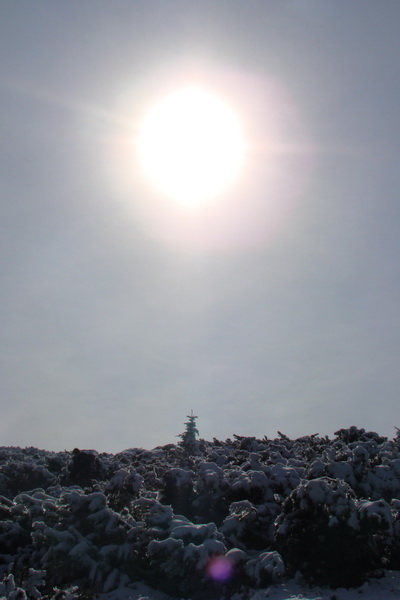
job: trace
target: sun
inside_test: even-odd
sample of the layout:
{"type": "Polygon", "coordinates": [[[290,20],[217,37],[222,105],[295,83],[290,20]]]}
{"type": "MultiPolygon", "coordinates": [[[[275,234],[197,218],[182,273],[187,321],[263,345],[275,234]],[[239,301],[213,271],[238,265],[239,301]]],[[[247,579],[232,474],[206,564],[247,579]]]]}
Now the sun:
{"type": "Polygon", "coordinates": [[[240,122],[235,112],[217,96],[200,87],[191,86],[172,93],[153,106],[145,115],[140,125],[136,142],[136,150],[144,175],[163,194],[184,205],[196,205],[219,195],[233,184],[240,172],[244,160],[245,148],[240,122]]]}

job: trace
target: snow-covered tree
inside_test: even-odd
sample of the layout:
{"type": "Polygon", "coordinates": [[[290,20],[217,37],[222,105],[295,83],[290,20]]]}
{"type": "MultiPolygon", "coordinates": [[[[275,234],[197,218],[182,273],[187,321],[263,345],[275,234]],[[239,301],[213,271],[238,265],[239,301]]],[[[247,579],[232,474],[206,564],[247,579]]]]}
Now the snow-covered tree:
{"type": "Polygon", "coordinates": [[[199,436],[199,432],[196,426],[196,420],[198,417],[194,415],[192,410],[190,415],[186,416],[189,420],[185,423],[186,429],[184,433],[177,435],[182,439],[181,443],[188,452],[192,452],[196,451],[197,447],[197,436],[199,436]]]}

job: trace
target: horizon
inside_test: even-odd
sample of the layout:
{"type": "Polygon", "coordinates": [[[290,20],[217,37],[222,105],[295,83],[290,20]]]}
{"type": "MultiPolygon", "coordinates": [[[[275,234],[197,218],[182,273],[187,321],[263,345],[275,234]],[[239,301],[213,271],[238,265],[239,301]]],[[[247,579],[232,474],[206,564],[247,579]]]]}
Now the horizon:
{"type": "MultiPolygon", "coordinates": [[[[394,426],[397,431],[393,437],[385,435],[380,432],[372,430],[368,430],[362,427],[352,425],[340,428],[330,436],[329,434],[312,433],[294,437],[287,436],[284,432],[279,430],[275,433],[279,434],[274,437],[266,436],[260,437],[249,435],[234,434],[224,439],[214,436],[212,440],[203,438],[199,435],[197,442],[203,442],[207,444],[213,444],[214,440],[221,443],[233,442],[235,437],[237,440],[244,439],[253,439],[259,441],[282,441],[286,440],[291,441],[304,440],[308,438],[325,439],[332,441],[340,431],[345,431],[355,427],[357,430],[362,431],[366,434],[376,434],[380,437],[385,438],[388,442],[396,440],[400,429],[394,426]]],[[[38,446],[28,445],[29,446],[1,445],[0,449],[30,449],[53,453],[64,453],[62,452],[72,453],[76,448],[82,452],[95,452],[98,454],[105,454],[116,455],[128,451],[135,450],[149,452],[171,446],[178,446],[182,443],[178,441],[171,441],[166,443],[157,445],[153,447],[132,446],[119,450],[112,451],[97,449],[99,448],[80,447],[57,449],[46,448],[38,446]]],[[[181,437],[179,434],[174,437],[181,437]]]]}

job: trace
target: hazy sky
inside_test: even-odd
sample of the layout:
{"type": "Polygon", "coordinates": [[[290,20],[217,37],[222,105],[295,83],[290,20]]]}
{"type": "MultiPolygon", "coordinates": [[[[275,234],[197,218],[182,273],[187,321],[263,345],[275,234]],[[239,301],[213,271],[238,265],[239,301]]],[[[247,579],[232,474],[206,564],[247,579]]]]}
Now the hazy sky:
{"type": "Polygon", "coordinates": [[[399,425],[400,353],[400,35],[400,0],[141,0],[74,0],[67,2],[21,0],[0,5],[0,70],[1,394],[0,445],[36,446],[50,450],[86,448],[115,452],[131,447],[149,448],[176,441],[191,408],[196,412],[201,437],[224,439],[234,434],[275,437],[278,429],[293,437],[320,432],[322,436],[353,424],[393,437],[399,425]],[[241,119],[249,150],[240,179],[218,199],[190,209],[176,205],[143,181],[132,147],[140,119],[154,101],[190,81],[222,95],[241,119]]]}

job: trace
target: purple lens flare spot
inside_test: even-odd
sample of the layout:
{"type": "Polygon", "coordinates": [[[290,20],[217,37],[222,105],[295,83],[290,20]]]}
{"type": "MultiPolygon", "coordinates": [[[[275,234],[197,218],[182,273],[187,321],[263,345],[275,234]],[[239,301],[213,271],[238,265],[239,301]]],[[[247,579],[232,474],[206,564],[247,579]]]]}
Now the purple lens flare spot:
{"type": "Polygon", "coordinates": [[[231,578],[233,571],[233,567],[230,561],[226,557],[222,556],[218,556],[211,559],[207,565],[207,575],[214,581],[222,583],[227,581],[231,578]]]}

